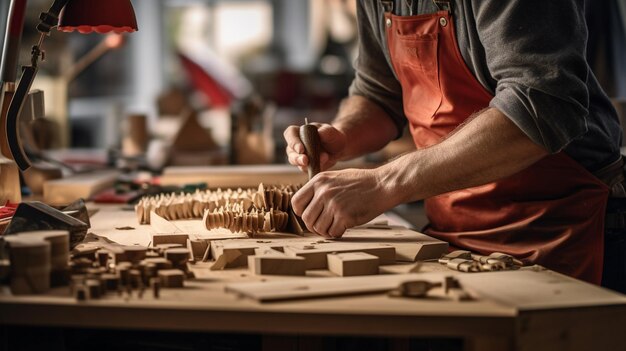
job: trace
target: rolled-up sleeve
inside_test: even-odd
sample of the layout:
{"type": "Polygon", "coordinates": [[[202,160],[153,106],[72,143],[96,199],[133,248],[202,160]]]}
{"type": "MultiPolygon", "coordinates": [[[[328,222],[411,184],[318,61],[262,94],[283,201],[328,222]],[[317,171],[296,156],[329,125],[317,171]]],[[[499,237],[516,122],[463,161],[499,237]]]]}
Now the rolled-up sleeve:
{"type": "Polygon", "coordinates": [[[362,96],[380,106],[393,121],[398,130],[398,137],[400,137],[407,122],[403,112],[401,87],[394,75],[384,54],[384,45],[374,31],[379,30],[378,15],[374,5],[365,9],[362,1],[357,1],[357,14],[358,18],[359,44],[358,56],[355,62],[355,77],[349,89],[349,94],[362,96]]]}
{"type": "Polygon", "coordinates": [[[499,109],[536,143],[545,147],[547,151],[554,153],[563,149],[572,141],[586,132],[589,98],[586,83],[589,72],[585,57],[586,39],[587,34],[585,25],[583,1],[549,0],[531,0],[491,1],[473,1],[477,31],[484,49],[489,72],[496,82],[495,96],[490,103],[491,107],[499,109]]]}

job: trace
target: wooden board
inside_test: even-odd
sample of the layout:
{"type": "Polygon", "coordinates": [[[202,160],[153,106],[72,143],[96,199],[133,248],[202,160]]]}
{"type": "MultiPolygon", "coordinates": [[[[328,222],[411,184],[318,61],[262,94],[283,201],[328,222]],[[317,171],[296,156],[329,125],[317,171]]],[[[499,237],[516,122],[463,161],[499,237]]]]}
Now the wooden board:
{"type": "Polygon", "coordinates": [[[55,180],[46,181],[43,186],[43,195],[45,203],[55,205],[65,205],[81,198],[88,199],[93,195],[103,190],[112,186],[115,182],[120,173],[115,170],[108,170],[85,174],[77,175],[55,180]]]}
{"type": "Polygon", "coordinates": [[[210,188],[228,188],[247,187],[254,188],[258,187],[259,183],[272,184],[300,184],[306,182],[308,176],[292,165],[265,165],[263,166],[232,166],[208,167],[204,166],[190,167],[168,167],[164,169],[161,179],[161,185],[182,185],[196,183],[207,183],[210,188]]]}
{"type": "Polygon", "coordinates": [[[372,243],[387,244],[393,246],[396,251],[396,261],[412,262],[424,260],[437,259],[448,250],[448,243],[431,237],[416,231],[397,226],[371,225],[371,226],[348,229],[344,235],[336,242],[349,243],[372,243]]]}
{"type": "Polygon", "coordinates": [[[349,296],[385,292],[395,288],[402,282],[413,280],[428,280],[434,282],[442,282],[445,276],[455,276],[464,288],[481,300],[495,301],[500,305],[514,308],[523,311],[529,311],[545,309],[574,308],[598,305],[618,305],[626,303],[626,296],[549,271],[518,270],[512,271],[477,273],[458,273],[440,272],[333,278],[315,279],[296,279],[285,281],[238,283],[227,284],[225,290],[263,302],[338,296],[349,296]]]}
{"type": "Polygon", "coordinates": [[[300,299],[357,295],[385,292],[397,287],[402,282],[421,278],[416,274],[406,274],[404,275],[385,275],[361,277],[348,277],[315,279],[307,278],[284,281],[241,283],[226,284],[225,291],[234,293],[257,300],[261,302],[267,302],[300,299]]]}

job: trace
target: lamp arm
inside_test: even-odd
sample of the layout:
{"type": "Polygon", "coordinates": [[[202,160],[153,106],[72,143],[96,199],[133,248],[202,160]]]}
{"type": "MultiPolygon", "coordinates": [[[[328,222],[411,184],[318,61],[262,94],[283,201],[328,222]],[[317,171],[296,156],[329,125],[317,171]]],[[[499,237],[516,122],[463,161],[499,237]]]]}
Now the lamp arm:
{"type": "Polygon", "coordinates": [[[41,34],[38,43],[32,47],[31,56],[31,66],[25,66],[17,88],[9,106],[6,121],[6,136],[12,156],[19,168],[24,171],[31,167],[30,161],[26,155],[19,135],[19,118],[24,103],[37,73],[39,59],[45,59],[44,51],[41,49],[45,37],[48,36],[51,30],[58,25],[59,17],[60,12],[69,0],[55,0],[49,10],[40,14],[40,22],[37,27],[38,30],[41,34]]]}
{"type": "Polygon", "coordinates": [[[38,24],[37,29],[40,33],[44,33],[48,34],[54,27],[56,27],[59,21],[59,15],[64,6],[67,4],[69,0],[55,0],[50,8],[47,12],[42,12],[39,17],[41,22],[38,24]]]}
{"type": "Polygon", "coordinates": [[[21,171],[26,171],[31,165],[30,161],[26,155],[19,135],[19,116],[38,69],[36,66],[27,66],[23,68],[23,72],[16,90],[8,110],[6,122],[6,136],[9,148],[14,159],[21,171]]]}
{"type": "Polygon", "coordinates": [[[0,78],[3,83],[15,83],[17,74],[19,50],[22,34],[22,30],[27,2],[26,0],[12,0],[9,8],[1,64],[1,74],[0,78]]]}

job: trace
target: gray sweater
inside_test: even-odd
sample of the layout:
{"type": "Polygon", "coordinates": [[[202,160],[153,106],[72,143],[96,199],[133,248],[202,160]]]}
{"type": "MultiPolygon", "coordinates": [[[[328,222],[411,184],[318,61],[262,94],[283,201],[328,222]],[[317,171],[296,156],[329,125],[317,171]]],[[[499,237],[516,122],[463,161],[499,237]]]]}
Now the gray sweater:
{"type": "MultiPolygon", "coordinates": [[[[622,135],[616,112],[591,71],[585,59],[587,32],[584,15],[584,0],[454,0],[452,9],[460,51],[467,66],[482,85],[495,95],[489,106],[499,109],[536,143],[553,153],[563,150],[587,169],[593,172],[618,158],[622,135]]],[[[357,0],[360,45],[358,58],[355,63],[356,75],[350,90],[350,95],[361,95],[380,105],[396,123],[400,133],[407,122],[403,112],[401,88],[391,65],[385,37],[383,6],[381,0],[357,0]]],[[[412,0],[417,2],[418,14],[434,13],[438,10],[432,0],[412,0]]]]}

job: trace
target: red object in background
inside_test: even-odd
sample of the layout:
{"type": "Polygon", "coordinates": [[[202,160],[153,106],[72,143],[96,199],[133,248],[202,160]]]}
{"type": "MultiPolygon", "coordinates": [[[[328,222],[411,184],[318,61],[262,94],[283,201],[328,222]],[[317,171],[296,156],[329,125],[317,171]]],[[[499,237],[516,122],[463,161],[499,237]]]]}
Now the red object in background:
{"type": "Polygon", "coordinates": [[[233,96],[212,77],[200,66],[182,53],[178,53],[180,60],[194,88],[205,94],[210,101],[210,106],[215,107],[226,107],[230,106],[233,96]]]}
{"type": "Polygon", "coordinates": [[[139,196],[139,192],[135,191],[131,191],[119,193],[114,189],[107,189],[95,195],[91,198],[95,203],[114,204],[126,204],[139,196]]]}
{"type": "Polygon", "coordinates": [[[0,206],[0,220],[12,217],[14,214],[18,205],[13,203],[7,202],[4,206],[0,206]]]}
{"type": "Polygon", "coordinates": [[[105,33],[113,31],[117,33],[130,32],[134,32],[138,29],[134,10],[130,0],[70,0],[61,13],[59,22],[58,29],[65,32],[72,32],[76,30],[83,34],[92,32],[105,33]]]}

